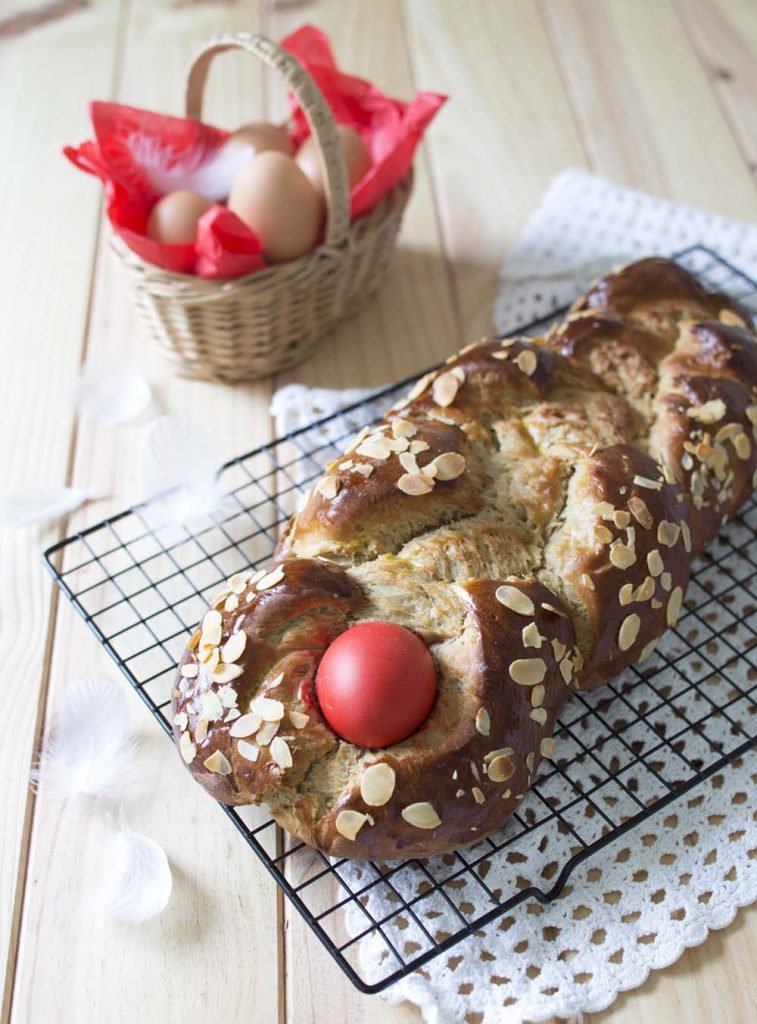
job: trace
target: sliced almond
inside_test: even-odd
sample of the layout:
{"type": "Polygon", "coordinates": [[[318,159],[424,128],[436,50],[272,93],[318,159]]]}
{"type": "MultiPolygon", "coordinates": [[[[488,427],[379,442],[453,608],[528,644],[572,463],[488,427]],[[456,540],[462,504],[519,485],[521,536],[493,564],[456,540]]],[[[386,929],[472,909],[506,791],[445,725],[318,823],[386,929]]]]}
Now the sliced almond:
{"type": "Polygon", "coordinates": [[[342,810],[337,816],[335,822],[335,826],[340,835],[353,842],[361,829],[369,819],[367,814],[352,810],[342,810]]]}
{"type": "Polygon", "coordinates": [[[304,728],[309,722],[309,715],[293,710],[288,711],[288,716],[294,728],[299,730],[304,728]]]}
{"type": "Polygon", "coordinates": [[[605,544],[611,543],[613,539],[613,534],[608,528],[600,524],[595,526],[594,531],[595,536],[600,543],[605,544]]]}
{"type": "Polygon", "coordinates": [[[242,655],[245,649],[247,641],[247,635],[242,629],[231,635],[221,649],[221,660],[228,664],[237,662],[242,655]]]}
{"type": "Polygon", "coordinates": [[[414,496],[418,496],[426,494],[433,490],[433,481],[426,475],[420,472],[415,473],[405,473],[397,480],[397,488],[407,495],[414,496]]]}
{"type": "Polygon", "coordinates": [[[450,406],[454,401],[461,383],[456,375],[450,370],[439,375],[434,381],[432,387],[432,393],[434,401],[437,405],[443,408],[450,406]]]}
{"type": "Polygon", "coordinates": [[[633,599],[633,586],[631,583],[627,583],[622,585],[619,591],[619,602],[621,606],[625,606],[631,603],[633,599]]]}
{"type": "Polygon", "coordinates": [[[237,744],[237,750],[241,757],[242,757],[246,760],[254,763],[258,760],[260,753],[260,748],[244,739],[240,739],[237,744]]]}
{"type": "Polygon", "coordinates": [[[533,709],[528,716],[538,724],[542,726],[546,723],[547,717],[547,711],[542,707],[533,709]]]}
{"type": "Polygon", "coordinates": [[[209,721],[207,717],[199,717],[196,722],[195,727],[195,740],[198,744],[204,742],[207,737],[209,725],[209,721]]]}
{"type": "Polygon", "coordinates": [[[285,571],[282,564],[275,569],[261,578],[256,584],[256,591],[262,591],[269,589],[280,582],[284,579],[285,571]]]}
{"type": "Polygon", "coordinates": [[[354,472],[358,473],[367,479],[373,473],[374,469],[373,465],[367,464],[359,464],[354,467],[354,472]]]}
{"type": "Polygon", "coordinates": [[[199,668],[198,664],[194,663],[188,663],[181,666],[180,675],[185,678],[195,678],[198,676],[199,668]]]}
{"type": "Polygon", "coordinates": [[[483,708],[479,708],[475,720],[475,727],[478,733],[484,736],[488,736],[490,733],[490,716],[487,710],[483,708]]]}
{"type": "Polygon", "coordinates": [[[250,711],[260,716],[264,722],[277,722],[284,718],[284,705],[281,701],[261,696],[253,699],[250,704],[250,711]]]}
{"type": "Polygon", "coordinates": [[[658,491],[662,489],[663,484],[663,480],[656,480],[639,475],[633,477],[633,483],[638,486],[647,489],[656,490],[658,491]]]}
{"type": "Polygon", "coordinates": [[[554,738],[550,737],[544,737],[540,743],[540,753],[542,757],[549,759],[553,759],[556,751],[556,742],[554,738]]]}
{"type": "Polygon", "coordinates": [[[559,668],[561,675],[566,685],[570,685],[571,680],[573,676],[574,668],[573,662],[567,657],[560,661],[559,668]]]}
{"type": "Polygon", "coordinates": [[[256,736],[257,743],[261,746],[268,746],[276,735],[280,727],[281,722],[264,722],[256,736]]]}
{"type": "Polygon", "coordinates": [[[230,735],[239,738],[245,738],[250,736],[257,732],[261,726],[262,720],[259,714],[249,713],[236,719],[230,729],[230,735]]]}
{"type": "Polygon", "coordinates": [[[196,756],[196,748],[188,732],[182,732],[179,742],[179,747],[182,758],[188,764],[192,763],[196,756]]]}
{"type": "Polygon", "coordinates": [[[420,471],[420,467],[418,465],[416,456],[408,451],[409,452],[404,452],[399,455],[399,462],[406,473],[416,473],[420,471]]]}
{"type": "Polygon", "coordinates": [[[411,453],[417,455],[425,451],[431,450],[429,444],[421,440],[415,440],[410,443],[409,450],[411,453]]]}
{"type": "Polygon", "coordinates": [[[742,460],[746,460],[750,458],[752,449],[751,442],[745,433],[741,433],[734,440],[734,446],[737,456],[742,460]]]}
{"type": "Polygon", "coordinates": [[[423,829],[431,830],[440,826],[443,823],[431,803],[425,802],[418,802],[407,806],[401,811],[401,815],[404,820],[415,827],[423,829]]]}
{"type": "Polygon", "coordinates": [[[620,541],[616,541],[611,545],[609,557],[613,565],[620,569],[626,569],[631,567],[636,561],[636,556],[634,550],[620,541]]]}
{"type": "Polygon", "coordinates": [[[205,767],[211,772],[226,775],[232,774],[232,766],[227,757],[220,751],[216,750],[203,762],[205,767]]]}
{"type": "Polygon", "coordinates": [[[187,729],[188,721],[188,717],[186,712],[178,712],[174,715],[173,722],[174,725],[178,726],[179,730],[183,731],[187,729]]]}
{"type": "Polygon", "coordinates": [[[515,362],[524,374],[531,376],[536,371],[538,364],[538,360],[535,352],[530,349],[522,349],[515,358],[515,362]]]}
{"type": "Polygon", "coordinates": [[[666,592],[670,592],[673,584],[672,575],[670,572],[664,572],[661,574],[660,581],[662,587],[666,592]]]}
{"type": "Polygon", "coordinates": [[[658,577],[664,570],[664,564],[658,549],[654,549],[647,554],[647,563],[650,574],[654,577],[658,577]]]}
{"type": "Polygon", "coordinates": [[[281,736],[276,736],[272,741],[270,745],[270,754],[272,758],[279,767],[283,769],[290,768],[293,763],[291,751],[286,741],[281,736]]]}
{"type": "Polygon", "coordinates": [[[209,647],[201,646],[198,653],[201,661],[209,672],[213,672],[217,666],[220,660],[220,649],[216,646],[209,647]]]}
{"type": "Polygon", "coordinates": [[[522,643],[525,648],[540,648],[544,639],[540,633],[535,623],[531,622],[522,629],[522,643]]]}
{"type": "Polygon", "coordinates": [[[188,642],[188,648],[192,651],[196,650],[199,644],[201,639],[202,633],[201,629],[197,628],[188,642]]]}
{"type": "Polygon", "coordinates": [[[237,610],[239,606],[239,597],[234,593],[233,593],[227,597],[224,603],[224,611],[231,613],[237,610]]]}
{"type": "Polygon", "coordinates": [[[631,517],[630,513],[622,510],[617,509],[614,510],[612,518],[615,526],[620,529],[624,529],[629,526],[631,517]]]}
{"type": "Polygon", "coordinates": [[[411,438],[417,433],[418,429],[414,424],[407,420],[401,418],[397,418],[392,421],[391,425],[392,433],[395,438],[403,437],[407,438],[411,438]]]}
{"type": "Polygon", "coordinates": [[[230,722],[242,716],[238,708],[234,707],[228,710],[223,721],[230,722]]]}
{"type": "Polygon", "coordinates": [[[492,759],[488,764],[487,769],[487,776],[494,782],[501,782],[506,781],[511,778],[515,771],[515,767],[511,758],[505,754],[500,754],[492,759]]]}
{"type": "Polygon", "coordinates": [[[206,646],[214,646],[219,644],[221,640],[222,624],[223,620],[220,612],[216,610],[209,610],[205,615],[202,622],[202,632],[201,643],[206,646]]]}
{"type": "Polygon", "coordinates": [[[473,787],[471,792],[476,803],[480,805],[485,802],[485,798],[483,793],[479,787],[473,787]]]}
{"type": "Polygon", "coordinates": [[[387,438],[383,437],[376,437],[367,440],[357,447],[356,453],[364,457],[374,459],[380,461],[384,461],[389,458],[394,453],[387,438]]]}
{"type": "Polygon", "coordinates": [[[729,326],[734,326],[744,328],[747,326],[743,319],[730,309],[725,308],[720,311],[719,316],[719,320],[723,323],[729,326]]]}
{"type": "Polygon", "coordinates": [[[635,597],[636,601],[644,602],[652,599],[655,593],[656,585],[654,578],[650,576],[646,576],[645,579],[636,592],[635,597]]]}
{"type": "Polygon", "coordinates": [[[673,547],[677,542],[680,536],[681,530],[679,525],[662,519],[658,525],[657,536],[658,542],[664,546],[673,547]]]}
{"type": "Polygon", "coordinates": [[[232,686],[228,685],[224,685],[219,688],[218,695],[224,708],[232,708],[236,706],[238,699],[238,695],[232,686]]]}
{"type": "Polygon", "coordinates": [[[542,684],[538,684],[532,688],[530,692],[530,702],[533,707],[539,707],[543,702],[545,694],[545,688],[542,684]]]}
{"type": "Polygon", "coordinates": [[[241,572],[231,576],[227,582],[229,587],[234,595],[241,595],[245,591],[249,578],[249,572],[241,572]]]}
{"type": "Polygon", "coordinates": [[[213,681],[223,684],[227,684],[240,677],[243,673],[243,667],[237,664],[227,664],[221,663],[213,670],[212,675],[213,681]]]}
{"type": "Polygon", "coordinates": [[[651,529],[654,523],[653,517],[646,504],[642,498],[634,495],[628,501],[628,507],[630,512],[642,528],[647,529],[651,529]]]}
{"type": "Polygon", "coordinates": [[[341,486],[341,482],[339,478],[333,475],[326,475],[316,486],[316,491],[328,500],[333,499],[338,493],[341,486]]]}
{"type": "Polygon", "coordinates": [[[500,585],[495,592],[495,597],[499,603],[518,614],[525,616],[533,616],[535,613],[535,609],[532,599],[519,588],[509,585],[500,585]]]}
{"type": "Polygon", "coordinates": [[[589,590],[594,591],[595,589],[595,585],[593,579],[585,572],[581,574],[581,582],[584,587],[589,590]]]}
{"type": "Polygon", "coordinates": [[[447,452],[441,454],[434,459],[431,464],[436,470],[436,479],[443,481],[449,481],[457,478],[465,471],[466,465],[466,461],[463,455],[453,452],[447,452]]]}
{"type": "Polygon", "coordinates": [[[546,674],[546,664],[542,658],[532,658],[530,659],[517,659],[510,664],[509,669],[510,676],[518,685],[531,686],[536,685],[542,682],[546,674]]]}
{"type": "Polygon", "coordinates": [[[672,591],[669,598],[666,611],[666,620],[669,627],[675,626],[680,615],[683,597],[683,592],[681,587],[675,587],[672,591]]]}
{"type": "Polygon", "coordinates": [[[651,640],[642,650],[637,660],[637,664],[646,660],[653,653],[659,643],[660,637],[656,637],[651,640]]]}
{"type": "Polygon", "coordinates": [[[362,799],[369,806],[383,806],[392,798],[396,783],[396,774],[394,769],[388,764],[380,762],[366,768],[361,777],[360,787],[362,799]]]}
{"type": "Polygon", "coordinates": [[[554,656],[556,660],[562,659],[567,650],[566,646],[557,638],[553,638],[551,641],[551,645],[554,656]]]}
{"type": "Polygon", "coordinates": [[[714,399],[704,403],[699,406],[693,406],[688,409],[688,416],[698,422],[708,425],[713,424],[723,419],[726,414],[726,406],[722,399],[714,399]]]}
{"type": "Polygon", "coordinates": [[[526,756],[525,760],[527,768],[529,772],[533,772],[534,766],[534,760],[535,756],[533,752],[529,752],[526,756]]]}
{"type": "Polygon", "coordinates": [[[623,620],[620,627],[618,635],[618,646],[621,651],[626,651],[630,649],[636,641],[640,630],[641,620],[638,614],[632,613],[623,620]]]}
{"type": "Polygon", "coordinates": [[[215,721],[222,718],[224,710],[221,700],[214,691],[207,691],[201,695],[201,702],[204,716],[210,721],[215,721]]]}

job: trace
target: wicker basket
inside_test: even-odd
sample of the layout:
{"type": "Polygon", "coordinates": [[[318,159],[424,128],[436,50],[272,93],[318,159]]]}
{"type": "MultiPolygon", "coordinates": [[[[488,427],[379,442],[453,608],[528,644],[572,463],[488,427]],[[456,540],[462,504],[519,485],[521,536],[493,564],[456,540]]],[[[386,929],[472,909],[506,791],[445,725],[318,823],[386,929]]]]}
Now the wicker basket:
{"type": "Polygon", "coordinates": [[[210,63],[215,56],[230,49],[245,49],[277,71],[300,103],[320,149],[326,179],[327,211],[324,244],[298,259],[227,281],[204,280],[195,276],[172,273],[142,260],[115,237],[113,247],[133,282],[137,306],[150,331],[185,376],[231,382],[259,378],[298,364],[311,353],[319,339],[341,319],[358,311],[383,281],[412,185],[412,172],[367,214],[350,224],[347,173],[332,114],[311,76],[292,56],[265,37],[243,34],[221,34],[200,50],[187,73],[186,116],[200,120],[204,88],[210,63]]]}

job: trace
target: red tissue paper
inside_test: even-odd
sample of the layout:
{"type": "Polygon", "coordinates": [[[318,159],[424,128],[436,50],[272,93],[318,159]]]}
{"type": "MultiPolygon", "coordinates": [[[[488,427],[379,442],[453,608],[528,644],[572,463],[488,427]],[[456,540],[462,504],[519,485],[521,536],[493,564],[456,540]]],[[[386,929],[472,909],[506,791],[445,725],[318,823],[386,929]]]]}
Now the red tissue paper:
{"type": "MultiPolygon", "coordinates": [[[[153,241],[144,234],[152,205],[166,192],[188,187],[215,200],[225,199],[234,167],[223,147],[230,133],[191,119],[173,117],[114,103],[92,102],[89,109],[96,140],[63,149],[66,156],[81,169],[100,178],[105,192],[107,214],[115,232],[141,259],[169,270],[210,279],[231,279],[266,267],[258,237],[235,215],[218,202],[200,218],[194,243],[171,246],[153,241]]],[[[416,147],[446,96],[421,91],[409,104],[386,96],[373,83],[339,71],[327,36],[312,26],[303,26],[280,43],[309,71],[329,104],[337,123],[349,126],[360,134],[372,155],[372,166],[351,191],[351,214],[353,219],[367,213],[409,172],[416,147]]],[[[297,148],[311,132],[297,101],[292,96],[290,134],[297,148]]]]}

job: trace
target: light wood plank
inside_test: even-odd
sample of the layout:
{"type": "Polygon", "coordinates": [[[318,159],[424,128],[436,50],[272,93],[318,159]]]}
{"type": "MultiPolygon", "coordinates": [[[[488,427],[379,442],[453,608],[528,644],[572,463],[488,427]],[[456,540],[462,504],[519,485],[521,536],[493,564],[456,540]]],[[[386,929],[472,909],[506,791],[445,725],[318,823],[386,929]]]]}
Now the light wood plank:
{"type": "MultiPolygon", "coordinates": [[[[81,181],[59,154],[62,145],[86,133],[85,101],[93,94],[108,94],[111,84],[120,4],[99,2],[46,23],[27,25],[19,18],[5,25],[0,41],[0,134],[6,145],[0,168],[0,192],[5,200],[0,226],[0,271],[5,297],[0,307],[0,328],[4,357],[1,389],[3,421],[0,472],[3,490],[39,485],[59,486],[67,477],[73,422],[68,389],[79,361],[91,281],[100,197],[81,186],[81,181]]],[[[0,685],[6,713],[5,752],[13,767],[4,789],[0,835],[0,963],[7,971],[2,1019],[7,1017],[14,964],[31,807],[27,775],[39,727],[40,702],[44,698],[51,588],[40,558],[42,549],[59,536],[60,524],[49,527],[0,532],[0,574],[3,596],[0,611],[0,685]]],[[[16,3],[14,13],[21,15],[24,6],[16,3]]]]}
{"type": "Polygon", "coordinates": [[[624,184],[643,188],[688,204],[705,207],[736,218],[749,219],[757,215],[757,193],[734,138],[670,0],[618,0],[571,0],[557,3],[545,0],[543,6],[553,37],[555,51],[570,90],[579,126],[594,169],[624,184]]]}
{"type": "Polygon", "coordinates": [[[678,0],[678,9],[692,41],[699,54],[714,89],[748,164],[753,177],[757,175],[757,129],[754,116],[755,95],[757,95],[757,8],[751,0],[678,0]]]}
{"type": "MultiPolygon", "coordinates": [[[[135,700],[133,714],[144,743],[142,756],[148,777],[165,779],[164,787],[141,787],[125,804],[134,825],[163,844],[174,869],[175,891],[167,912],[145,926],[130,928],[81,913],[88,881],[96,876],[103,811],[56,804],[41,793],[34,825],[13,1019],[20,1022],[56,1020],[60,1005],[78,1022],[202,1019],[210,1024],[224,1020],[277,1020],[279,1016],[279,896],[267,873],[211,801],[182,769],[172,748],[135,700]],[[107,957],[94,956],[92,950],[107,950],[107,957]]],[[[231,387],[179,379],[168,372],[162,356],[135,320],[125,282],[108,251],[105,227],[87,353],[97,358],[129,354],[156,385],[161,409],[198,419],[218,439],[218,461],[268,439],[268,384],[231,387]]],[[[184,67],[198,46],[221,27],[218,9],[139,0],[131,6],[118,94],[127,102],[170,112],[180,112],[184,67]]],[[[98,483],[112,498],[109,505],[116,511],[134,496],[134,474],[140,427],[93,428],[85,424],[80,430],[75,461],[75,480],[98,483]]],[[[262,69],[247,55],[226,55],[213,70],[206,116],[232,126],[263,113],[262,69]]],[[[97,666],[116,673],[66,604],[59,611],[51,681],[52,706],[61,699],[67,682],[97,666]]],[[[259,5],[223,11],[224,29],[256,30],[259,5]]],[[[80,514],[76,526],[102,517],[103,507],[80,514]]],[[[75,181],[80,192],[91,195],[97,187],[79,176],[75,181]]]]}
{"type": "Polygon", "coordinates": [[[418,84],[448,93],[452,97],[428,143],[446,250],[466,341],[489,331],[499,265],[552,177],[567,165],[585,165],[585,156],[537,5],[511,0],[478,0],[474,4],[445,0],[406,0],[408,31],[418,84]]]}

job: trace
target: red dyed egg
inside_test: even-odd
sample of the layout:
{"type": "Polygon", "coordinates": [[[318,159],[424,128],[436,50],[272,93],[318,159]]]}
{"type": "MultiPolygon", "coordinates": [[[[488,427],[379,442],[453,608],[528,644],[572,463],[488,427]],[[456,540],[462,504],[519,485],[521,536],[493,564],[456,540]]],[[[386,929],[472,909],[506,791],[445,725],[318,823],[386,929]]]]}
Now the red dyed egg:
{"type": "Polygon", "coordinates": [[[342,633],[326,650],[316,676],[316,694],[322,713],[333,730],[342,738],[358,746],[371,749],[384,748],[400,742],[418,730],[430,713],[437,693],[436,673],[430,652],[421,639],[408,629],[392,623],[376,621],[359,624],[342,633]]]}

